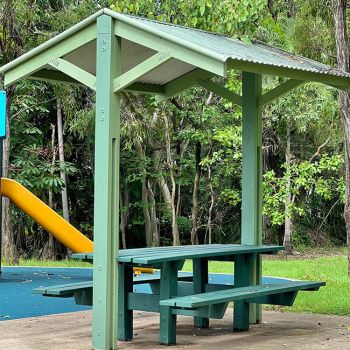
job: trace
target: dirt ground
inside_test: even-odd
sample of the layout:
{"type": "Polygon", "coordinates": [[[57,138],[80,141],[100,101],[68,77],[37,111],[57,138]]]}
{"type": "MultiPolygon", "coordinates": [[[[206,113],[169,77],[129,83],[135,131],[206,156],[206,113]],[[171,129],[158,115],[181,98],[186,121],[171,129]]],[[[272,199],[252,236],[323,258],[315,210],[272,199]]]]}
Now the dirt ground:
{"type": "MultiPolygon", "coordinates": [[[[350,350],[350,318],[346,317],[324,316],[304,314],[285,313],[269,311],[264,312],[264,320],[262,324],[252,326],[249,332],[237,333],[232,333],[231,329],[232,311],[228,310],[223,320],[212,320],[210,329],[197,329],[192,326],[192,319],[184,317],[178,317],[177,347],[172,345],[171,349],[187,349],[206,350],[210,349],[225,350],[282,350],[286,349],[301,350],[321,350],[325,349],[340,350],[350,350]]],[[[91,311],[23,319],[0,322],[0,350],[86,350],[91,349],[91,311]]],[[[158,344],[158,315],[154,314],[137,312],[135,316],[134,327],[135,339],[131,342],[119,342],[119,349],[147,350],[166,349],[170,348],[158,344]]]]}

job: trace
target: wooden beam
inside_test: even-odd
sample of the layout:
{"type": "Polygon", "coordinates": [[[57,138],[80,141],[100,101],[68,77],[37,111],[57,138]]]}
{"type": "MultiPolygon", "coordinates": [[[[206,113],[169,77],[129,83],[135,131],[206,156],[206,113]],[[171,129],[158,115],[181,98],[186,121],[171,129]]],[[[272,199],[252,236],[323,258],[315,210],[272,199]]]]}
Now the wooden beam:
{"type": "Polygon", "coordinates": [[[43,70],[38,71],[27,77],[27,79],[34,80],[52,82],[57,82],[67,84],[73,84],[82,85],[81,83],[67,75],[59,71],[55,70],[41,69],[43,70]]]}
{"type": "Polygon", "coordinates": [[[293,68],[280,67],[272,65],[248,62],[233,59],[229,59],[227,63],[227,68],[232,69],[239,70],[244,72],[248,72],[260,74],[264,74],[283,77],[299,80],[306,81],[310,81],[323,83],[332,86],[336,86],[340,89],[345,90],[349,90],[350,84],[350,77],[337,76],[329,74],[324,74],[316,72],[305,71],[293,68]]]}
{"type": "Polygon", "coordinates": [[[242,106],[242,96],[241,96],[214,82],[209,80],[204,80],[200,79],[199,81],[198,79],[198,84],[204,88],[233,103],[237,105],[242,106]]]}
{"type": "Polygon", "coordinates": [[[73,64],[72,63],[67,61],[60,58],[57,58],[53,57],[49,60],[48,64],[53,67],[70,77],[86,86],[95,91],[96,91],[96,77],[90,73],[73,64]]]}
{"type": "MultiPolygon", "coordinates": [[[[252,245],[262,245],[262,210],[263,206],[262,195],[262,116],[261,109],[258,105],[258,101],[262,90],[262,76],[259,74],[243,72],[242,77],[242,176],[242,207],[241,244],[252,245]]],[[[261,260],[258,254],[249,273],[250,285],[261,284],[261,260]]],[[[250,322],[255,323],[261,319],[261,309],[258,305],[250,304],[250,322]]]]}
{"type": "Polygon", "coordinates": [[[164,101],[189,88],[193,86],[198,84],[198,80],[203,79],[208,79],[213,77],[214,75],[213,73],[197,68],[183,75],[164,85],[164,93],[158,96],[157,97],[157,101],[160,102],[164,101]]]}
{"type": "Polygon", "coordinates": [[[133,91],[131,92],[150,94],[163,94],[165,91],[163,85],[151,84],[145,83],[141,83],[137,82],[130,85],[125,89],[128,91],[133,91]]]}
{"type": "Polygon", "coordinates": [[[189,47],[186,47],[184,42],[180,43],[176,43],[173,41],[162,38],[153,33],[151,33],[124,22],[120,21],[116,21],[115,28],[115,34],[128,40],[160,52],[165,51],[169,53],[169,55],[182,61],[217,75],[224,77],[226,76],[226,64],[218,54],[214,56],[211,50],[208,50],[208,53],[201,53],[194,50],[189,47]]]}
{"type": "Polygon", "coordinates": [[[172,58],[167,52],[158,52],[138,65],[128,71],[120,76],[114,79],[113,86],[115,92],[121,91],[133,83],[139,78],[148,73],[152,71],[172,58]]]}
{"type": "Polygon", "coordinates": [[[113,93],[113,78],[121,75],[121,39],[114,35],[114,20],[109,16],[103,15],[97,18],[96,78],[96,106],[95,129],[95,175],[94,202],[94,258],[93,281],[93,318],[92,325],[93,349],[108,350],[117,349],[118,319],[118,265],[117,261],[119,245],[118,241],[119,233],[119,187],[120,133],[120,93],[113,93]]]}
{"type": "Polygon", "coordinates": [[[41,52],[9,70],[5,72],[4,77],[4,82],[5,86],[15,83],[17,81],[30,75],[44,67],[49,61],[51,57],[61,57],[66,54],[90,42],[96,38],[96,24],[94,23],[73,34],[55,45],[48,48],[45,51],[41,52]]]}
{"type": "Polygon", "coordinates": [[[305,81],[293,79],[289,79],[281,84],[262,95],[258,98],[258,104],[259,108],[260,108],[272,101],[278,98],[302,84],[306,82],[305,81]]]}

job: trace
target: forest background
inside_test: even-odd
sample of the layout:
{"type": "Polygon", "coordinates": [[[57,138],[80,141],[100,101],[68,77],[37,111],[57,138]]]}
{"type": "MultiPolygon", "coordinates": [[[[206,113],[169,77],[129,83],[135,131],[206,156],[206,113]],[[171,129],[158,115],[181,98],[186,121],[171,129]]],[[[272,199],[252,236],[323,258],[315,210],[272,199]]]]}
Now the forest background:
{"type": "MultiPolygon", "coordinates": [[[[124,248],[178,244],[221,243],[238,243],[240,238],[242,135],[240,108],[200,88],[194,88],[160,105],[150,96],[134,96],[129,93],[123,93],[121,142],[120,246],[124,248]]],[[[296,89],[265,107],[263,111],[263,154],[264,244],[284,244],[287,248],[303,246],[343,246],[348,241],[344,213],[347,204],[344,128],[337,89],[315,83],[305,83],[296,89]]],[[[337,52],[334,19],[335,5],[338,1],[347,10],[346,2],[339,0],[177,0],[126,0],[112,1],[82,0],[0,0],[0,66],[44,42],[103,7],[149,18],[221,33],[248,42],[261,41],[333,66],[337,66],[337,52]]],[[[4,150],[4,175],[19,181],[89,237],[93,238],[94,128],[95,96],[90,90],[74,86],[58,86],[45,82],[23,81],[7,90],[9,131],[4,150]]],[[[28,257],[60,259],[66,255],[65,249],[28,217],[3,199],[3,244],[7,260],[28,257]]],[[[241,72],[232,71],[227,79],[219,82],[237,93],[241,90],[241,72]]],[[[264,92],[281,83],[280,78],[268,76],[263,80],[264,92]]]]}

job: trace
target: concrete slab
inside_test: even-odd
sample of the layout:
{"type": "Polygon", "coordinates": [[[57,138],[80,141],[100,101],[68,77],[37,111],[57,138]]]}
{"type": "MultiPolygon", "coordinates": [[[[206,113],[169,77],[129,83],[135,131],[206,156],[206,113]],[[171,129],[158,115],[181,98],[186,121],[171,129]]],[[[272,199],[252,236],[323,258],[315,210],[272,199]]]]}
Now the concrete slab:
{"type": "MultiPolygon", "coordinates": [[[[322,316],[307,314],[300,314],[264,311],[264,324],[252,326],[250,332],[236,333],[231,332],[232,311],[228,310],[223,320],[213,320],[209,329],[199,329],[193,328],[191,319],[187,317],[179,317],[178,326],[178,345],[170,349],[180,349],[207,350],[211,349],[224,350],[278,350],[282,349],[305,350],[350,350],[350,332],[348,328],[350,321],[349,317],[322,316]]],[[[84,350],[91,349],[91,310],[74,313],[6,321],[0,322],[0,349],[13,350],[84,350]]],[[[128,350],[144,350],[169,349],[158,344],[158,315],[154,314],[137,312],[135,316],[135,339],[131,342],[120,342],[118,348],[128,350]]]]}

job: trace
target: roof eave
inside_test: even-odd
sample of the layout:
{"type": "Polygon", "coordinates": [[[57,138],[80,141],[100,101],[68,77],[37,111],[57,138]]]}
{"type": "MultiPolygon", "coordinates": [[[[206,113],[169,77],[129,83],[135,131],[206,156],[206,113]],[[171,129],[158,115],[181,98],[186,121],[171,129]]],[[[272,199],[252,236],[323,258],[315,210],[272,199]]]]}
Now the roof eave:
{"type": "Polygon", "coordinates": [[[0,68],[0,76],[4,76],[5,72],[11,69],[37,55],[49,48],[57,44],[70,36],[78,31],[79,31],[86,27],[95,22],[98,17],[104,14],[105,9],[102,9],[73,26],[61,33],[56,36],[33,49],[1,67],[0,68]]]}

